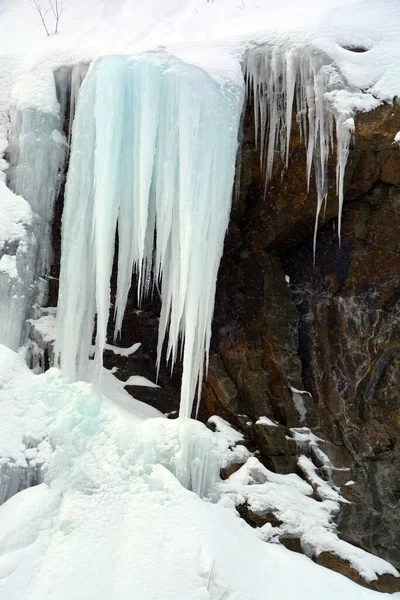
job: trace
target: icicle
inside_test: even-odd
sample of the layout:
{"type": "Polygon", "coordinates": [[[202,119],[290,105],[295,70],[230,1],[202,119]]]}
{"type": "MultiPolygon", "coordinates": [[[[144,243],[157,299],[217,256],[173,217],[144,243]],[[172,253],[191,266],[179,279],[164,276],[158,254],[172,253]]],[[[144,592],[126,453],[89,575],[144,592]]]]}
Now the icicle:
{"type": "Polygon", "coordinates": [[[247,83],[247,93],[253,95],[256,134],[256,142],[260,141],[260,160],[266,175],[266,187],[271,177],[275,155],[279,153],[284,164],[288,167],[290,138],[294,99],[296,98],[296,118],[300,131],[300,136],[306,147],[306,167],[307,189],[309,190],[311,174],[313,167],[317,197],[314,236],[314,262],[319,217],[323,203],[327,201],[327,167],[330,148],[333,149],[333,122],[336,121],[337,163],[337,192],[339,200],[339,225],[338,230],[340,243],[340,224],[343,201],[343,182],[351,135],[354,129],[354,123],[349,112],[342,113],[335,110],[327,97],[330,91],[345,84],[331,63],[329,57],[310,48],[303,48],[299,51],[292,47],[288,48],[284,46],[278,47],[263,46],[250,49],[246,59],[245,72],[247,83]]]}
{"type": "Polygon", "coordinates": [[[162,306],[159,326],[158,365],[167,338],[167,357],[172,367],[177,358],[180,343],[183,360],[183,372],[180,416],[190,417],[194,396],[199,392],[209,345],[217,274],[229,218],[243,90],[227,84],[221,87],[204,72],[163,54],[151,53],[134,57],[106,57],[93,65],[83,85],[73,129],[71,162],[66,191],[66,204],[63,219],[63,238],[56,348],[64,373],[73,379],[88,377],[88,358],[96,314],[96,362],[100,366],[106,338],[110,300],[110,280],[113,262],[116,227],[118,227],[118,275],[115,314],[115,336],[120,332],[133,270],[138,274],[138,300],[148,291],[151,271],[156,285],[160,282],[162,306]]]}
{"type": "Polygon", "coordinates": [[[54,73],[57,97],[60,107],[60,118],[61,126],[64,126],[69,146],[71,141],[72,126],[75,113],[78,95],[80,87],[88,71],[88,63],[78,63],[72,66],[64,66],[57,69],[54,73]]]}
{"type": "Polygon", "coordinates": [[[57,315],[57,329],[55,351],[56,358],[62,357],[62,366],[64,374],[71,380],[88,379],[88,356],[91,348],[95,314],[95,260],[93,239],[94,185],[94,149],[96,144],[93,108],[95,104],[95,72],[91,69],[81,89],[77,114],[74,120],[72,134],[73,139],[65,195],[66,199],[63,213],[62,234],[62,250],[59,293],[57,315]]]}
{"type": "Polygon", "coordinates": [[[344,181],[344,175],[348,157],[350,141],[355,129],[353,117],[352,119],[347,112],[347,114],[342,114],[336,121],[337,158],[336,175],[336,185],[339,204],[338,213],[338,231],[339,245],[341,241],[341,223],[344,192],[343,193],[344,181]]]}

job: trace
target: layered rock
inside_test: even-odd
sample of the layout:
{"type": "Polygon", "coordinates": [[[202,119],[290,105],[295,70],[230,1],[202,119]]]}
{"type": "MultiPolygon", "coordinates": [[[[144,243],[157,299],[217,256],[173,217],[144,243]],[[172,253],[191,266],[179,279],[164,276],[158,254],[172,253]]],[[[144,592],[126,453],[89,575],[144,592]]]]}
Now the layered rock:
{"type": "MultiPolygon", "coordinates": [[[[210,374],[204,386],[203,407],[207,413],[218,412],[239,427],[244,413],[253,421],[264,414],[287,427],[306,425],[329,442],[325,449],[334,466],[350,469],[333,471],[333,480],[339,486],[352,479],[354,485],[342,487],[343,495],[351,501],[340,512],[338,527],[343,538],[400,566],[400,496],[399,491],[400,449],[398,435],[400,419],[400,203],[400,147],[393,140],[400,127],[400,106],[396,103],[357,116],[354,145],[350,152],[345,179],[345,202],[342,224],[342,244],[338,244],[334,160],[329,165],[329,193],[326,208],[321,214],[315,266],[313,262],[313,233],[316,199],[312,184],[307,195],[305,169],[305,150],[294,129],[288,170],[284,173],[277,159],[271,182],[266,191],[253,138],[252,112],[249,106],[244,123],[240,176],[218,282],[210,374]]],[[[263,462],[271,469],[273,455],[282,452],[286,459],[275,463],[276,472],[286,472],[291,460],[281,443],[271,439],[268,444],[258,444],[263,462]]]]}

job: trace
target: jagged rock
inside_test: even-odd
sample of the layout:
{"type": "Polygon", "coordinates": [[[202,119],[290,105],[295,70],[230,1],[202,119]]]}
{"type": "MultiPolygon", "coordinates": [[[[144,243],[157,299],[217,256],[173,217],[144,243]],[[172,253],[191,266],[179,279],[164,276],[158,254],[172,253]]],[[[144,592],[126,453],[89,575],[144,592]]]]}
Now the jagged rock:
{"type": "MultiPolygon", "coordinates": [[[[211,376],[203,394],[205,415],[215,414],[224,407],[222,415],[236,425],[235,415],[245,413],[255,422],[259,416],[266,416],[286,427],[307,426],[327,440],[324,450],[335,467],[330,474],[335,484],[343,486],[341,492],[351,503],[343,506],[338,516],[338,527],[342,538],[386,559],[400,568],[400,497],[398,479],[400,468],[400,254],[400,150],[393,138],[400,129],[400,106],[395,103],[356,116],[355,144],[350,151],[346,174],[341,247],[337,238],[337,201],[335,195],[335,160],[331,159],[328,166],[329,194],[326,209],[320,218],[315,267],[313,263],[313,234],[316,200],[312,181],[307,195],[305,168],[305,152],[294,125],[288,171],[282,174],[282,166],[277,158],[270,184],[264,195],[264,177],[259,168],[259,156],[254,144],[254,127],[251,106],[247,110],[244,121],[240,179],[237,183],[231,219],[218,279],[212,346],[211,376]],[[289,387],[312,393],[301,397],[306,402],[300,412],[289,387]],[[344,486],[351,478],[355,485],[344,486]]],[[[264,430],[264,437],[252,425],[252,439],[265,465],[278,471],[283,467],[275,460],[286,446],[280,434],[264,430]]],[[[285,459],[292,455],[283,451],[285,459]]]]}
{"type": "Polygon", "coordinates": [[[285,428],[277,426],[277,427],[266,426],[261,424],[256,424],[251,427],[249,434],[250,439],[255,443],[260,452],[260,460],[268,469],[281,474],[287,474],[295,471],[298,457],[298,451],[297,446],[294,440],[287,439],[287,432],[285,428]]]}
{"type": "Polygon", "coordinates": [[[342,574],[360,585],[367,588],[381,592],[392,593],[400,590],[400,579],[388,574],[379,575],[377,579],[372,581],[368,582],[359,574],[357,570],[353,568],[349,562],[333,554],[326,552],[322,552],[314,558],[318,564],[325,567],[342,574]]]}
{"type": "Polygon", "coordinates": [[[236,472],[242,467],[244,463],[238,463],[234,462],[222,469],[220,475],[221,475],[221,479],[224,480],[228,479],[232,474],[236,472]]]}
{"type": "Polygon", "coordinates": [[[280,543],[284,546],[289,550],[299,553],[303,553],[303,552],[300,539],[297,537],[293,537],[285,535],[286,536],[280,536],[279,539],[280,543]]]}
{"type": "Polygon", "coordinates": [[[271,512],[257,513],[252,511],[247,504],[241,504],[236,507],[239,514],[253,527],[261,527],[268,523],[273,527],[278,527],[283,523],[271,512]]]}

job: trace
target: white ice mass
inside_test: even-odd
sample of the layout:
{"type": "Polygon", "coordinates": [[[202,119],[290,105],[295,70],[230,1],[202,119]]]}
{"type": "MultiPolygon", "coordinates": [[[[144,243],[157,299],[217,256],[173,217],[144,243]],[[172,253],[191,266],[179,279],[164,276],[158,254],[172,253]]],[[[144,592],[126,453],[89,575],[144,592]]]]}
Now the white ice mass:
{"type": "Polygon", "coordinates": [[[110,306],[110,281],[113,265],[116,231],[118,231],[118,279],[114,314],[116,338],[121,327],[133,270],[138,280],[138,301],[160,284],[162,305],[159,329],[158,358],[160,363],[164,341],[167,337],[167,359],[173,366],[180,352],[183,358],[183,372],[180,415],[189,418],[196,391],[200,395],[202,378],[210,341],[216,279],[229,217],[237,146],[237,135],[243,99],[243,87],[227,83],[219,85],[204,71],[188,65],[161,52],[128,57],[107,57],[95,62],[82,86],[74,125],[63,222],[63,239],[57,326],[56,353],[61,356],[61,369],[72,381],[88,379],[89,354],[96,317],[96,363],[101,370],[103,352],[106,346],[110,306]]]}

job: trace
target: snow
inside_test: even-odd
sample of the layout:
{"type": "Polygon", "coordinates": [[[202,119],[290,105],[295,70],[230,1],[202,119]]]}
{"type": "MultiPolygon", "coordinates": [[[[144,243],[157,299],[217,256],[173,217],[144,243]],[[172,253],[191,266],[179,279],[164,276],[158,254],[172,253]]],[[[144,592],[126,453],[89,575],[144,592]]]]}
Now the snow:
{"type": "Polygon", "coordinates": [[[125,357],[128,357],[135,353],[140,347],[142,343],[134,343],[133,345],[128,348],[123,348],[119,347],[109,344],[105,344],[105,350],[109,350],[109,351],[113,352],[113,354],[125,357]]]}
{"type": "Polygon", "coordinates": [[[396,570],[383,560],[339,539],[335,531],[333,517],[340,508],[338,503],[344,501],[337,492],[315,475],[312,465],[307,465],[308,473],[312,475],[312,484],[318,484],[319,502],[311,498],[313,487],[295,474],[282,475],[274,473],[265,468],[255,457],[250,457],[244,465],[219,486],[223,494],[220,502],[225,506],[231,508],[245,503],[253,513],[261,515],[272,512],[281,524],[275,528],[268,522],[257,530],[260,539],[270,542],[277,542],[280,535],[299,538],[304,552],[313,557],[325,551],[338,555],[348,561],[368,581],[376,579],[378,573],[389,572],[396,575],[396,570]]]}
{"type": "Polygon", "coordinates": [[[396,143],[400,143],[400,131],[398,132],[397,133],[394,138],[394,142],[396,143]]]}
{"type": "Polygon", "coordinates": [[[271,427],[276,427],[278,426],[277,423],[276,423],[267,417],[266,416],[262,416],[256,421],[256,425],[263,425],[271,427]]]}
{"type": "MultiPolygon", "coordinates": [[[[280,476],[269,472],[253,458],[225,483],[219,483],[218,473],[228,447],[226,436],[211,432],[198,422],[171,420],[143,415],[141,404],[130,398],[130,412],[112,399],[119,384],[110,373],[105,373],[109,397],[97,392],[90,383],[66,384],[57,368],[35,376],[25,365],[23,356],[0,346],[1,375],[0,444],[2,456],[24,464],[29,454],[42,464],[43,479],[40,484],[15,494],[0,509],[0,597],[10,600],[81,600],[84,589],[85,600],[131,600],[133,591],[138,600],[206,599],[225,597],[237,600],[257,600],[268,598],[319,600],[322,587],[327,600],[364,600],[383,597],[315,564],[306,557],[292,553],[279,545],[261,541],[250,527],[227,507],[226,486],[236,491],[267,484],[249,484],[249,477],[258,472],[270,485],[266,499],[275,493],[288,501],[286,512],[296,511],[292,518],[300,515],[299,500],[321,506],[319,515],[325,523],[324,504],[307,497],[312,491],[309,485],[296,476],[280,476]],[[218,501],[220,486],[223,497],[218,501]],[[32,448],[26,446],[28,437],[32,448]]],[[[388,569],[388,565],[375,557],[364,558],[364,568],[368,573],[388,569]]],[[[321,544],[325,543],[322,529],[318,538],[321,544]]],[[[355,563],[361,551],[355,548],[355,563]]],[[[307,527],[304,516],[299,526],[307,527]]]]}
{"type": "Polygon", "coordinates": [[[51,343],[55,341],[56,331],[56,308],[53,307],[41,308],[41,316],[36,319],[29,319],[28,321],[40,335],[43,342],[47,343],[51,343]]]}
{"type": "Polygon", "coordinates": [[[18,277],[16,258],[17,257],[4,254],[0,259],[0,272],[7,274],[11,278],[17,279],[18,277]]]}
{"type": "Polygon", "coordinates": [[[141,386],[155,388],[159,388],[160,386],[151,381],[145,377],[136,375],[133,375],[128,378],[128,380],[124,382],[124,387],[129,386],[141,386]]]}
{"type": "Polygon", "coordinates": [[[244,440],[244,435],[232,427],[227,421],[220,417],[216,415],[209,418],[208,423],[214,427],[227,441],[230,446],[234,445],[244,440]]]}
{"type": "Polygon", "coordinates": [[[310,429],[305,427],[301,428],[290,428],[290,430],[292,437],[288,439],[295,439],[296,441],[303,442],[307,441],[309,442],[316,443],[321,441],[324,442],[323,440],[310,431],[310,429]]]}
{"type": "Polygon", "coordinates": [[[292,386],[290,386],[291,391],[295,394],[301,394],[299,395],[305,394],[310,396],[311,398],[311,394],[308,391],[302,390],[297,389],[292,386]]]}

